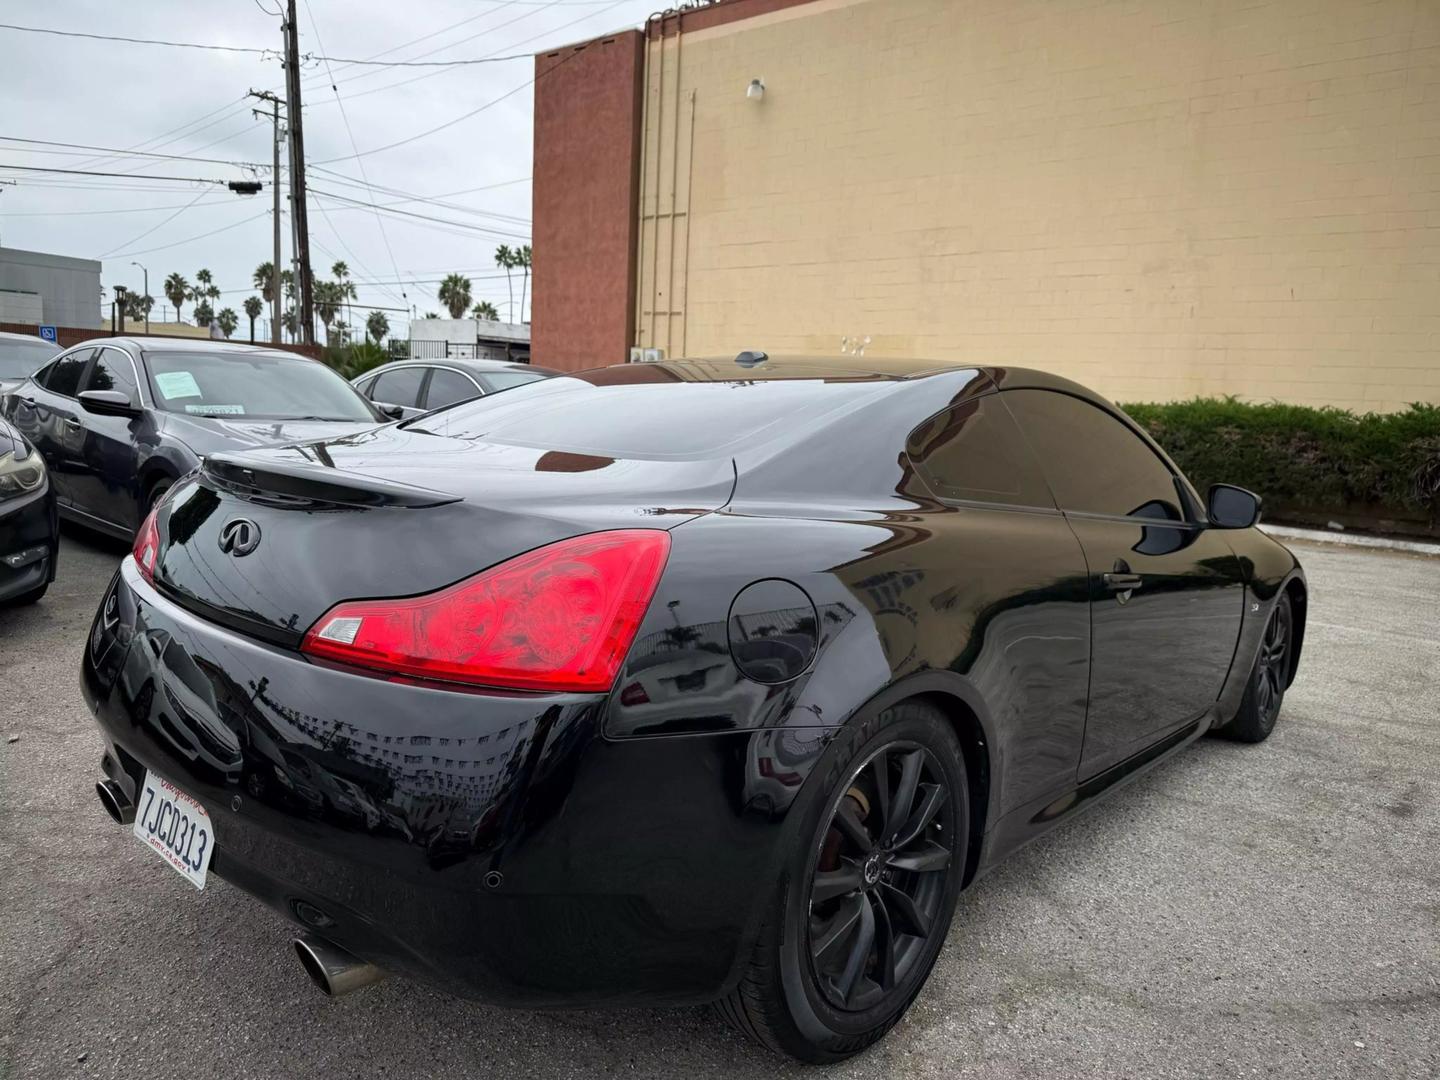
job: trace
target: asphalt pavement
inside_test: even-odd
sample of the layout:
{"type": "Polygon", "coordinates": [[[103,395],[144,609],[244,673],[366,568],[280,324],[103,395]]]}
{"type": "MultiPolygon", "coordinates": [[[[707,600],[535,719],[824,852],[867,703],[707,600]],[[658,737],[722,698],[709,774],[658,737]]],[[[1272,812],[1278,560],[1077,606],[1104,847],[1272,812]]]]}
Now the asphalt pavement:
{"type": "Polygon", "coordinates": [[[96,602],[124,549],[75,535],[64,540],[60,579],[37,607],[0,611],[0,1080],[58,1077],[779,1077],[1440,1077],[1440,558],[1295,544],[1311,580],[1307,651],[1273,737],[1258,747],[1208,739],[1022,852],[962,897],[949,941],[917,1006],[881,1046],[835,1069],[801,1068],[751,1047],[701,1010],[532,1013],[486,1008],[396,978],[341,1000],[325,999],[304,976],[289,947],[290,925],[218,878],[200,894],[104,815],[92,791],[102,745],[77,690],[78,659],[96,602]]]}

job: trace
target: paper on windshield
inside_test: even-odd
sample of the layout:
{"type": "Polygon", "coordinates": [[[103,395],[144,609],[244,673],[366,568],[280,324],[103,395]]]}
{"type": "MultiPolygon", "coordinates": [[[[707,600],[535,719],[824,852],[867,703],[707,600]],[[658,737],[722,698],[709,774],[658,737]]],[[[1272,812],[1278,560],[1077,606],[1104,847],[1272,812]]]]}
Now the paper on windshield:
{"type": "Polygon", "coordinates": [[[168,400],[174,400],[192,397],[204,397],[193,375],[187,371],[155,373],[154,380],[161,394],[168,400]]]}

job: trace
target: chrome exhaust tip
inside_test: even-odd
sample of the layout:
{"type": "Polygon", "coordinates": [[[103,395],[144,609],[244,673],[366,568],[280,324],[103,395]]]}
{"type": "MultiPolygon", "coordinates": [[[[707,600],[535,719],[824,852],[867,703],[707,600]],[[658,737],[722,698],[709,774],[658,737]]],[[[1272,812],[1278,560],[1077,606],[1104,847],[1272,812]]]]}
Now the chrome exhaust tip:
{"type": "Polygon", "coordinates": [[[307,934],[295,939],[293,943],[296,953],[307,974],[319,989],[328,996],[338,997],[381,981],[386,975],[380,968],[361,960],[323,938],[307,934]]]}
{"type": "Polygon", "coordinates": [[[95,789],[98,797],[105,810],[117,824],[126,825],[133,823],[135,816],[135,807],[119,784],[109,778],[96,782],[95,789]]]}

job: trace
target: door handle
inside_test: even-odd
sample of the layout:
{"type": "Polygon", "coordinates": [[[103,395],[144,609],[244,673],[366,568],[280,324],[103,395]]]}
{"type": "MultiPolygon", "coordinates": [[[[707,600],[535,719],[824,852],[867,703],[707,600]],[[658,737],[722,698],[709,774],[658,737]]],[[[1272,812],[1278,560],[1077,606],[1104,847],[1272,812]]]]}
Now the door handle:
{"type": "Polygon", "coordinates": [[[64,418],[64,425],[71,427],[77,427],[81,426],[81,421],[76,418],[71,417],[64,418]]]}
{"type": "Polygon", "coordinates": [[[1143,579],[1140,574],[1107,572],[1102,575],[1102,580],[1105,586],[1112,591],[1127,592],[1142,587],[1143,579]]]}

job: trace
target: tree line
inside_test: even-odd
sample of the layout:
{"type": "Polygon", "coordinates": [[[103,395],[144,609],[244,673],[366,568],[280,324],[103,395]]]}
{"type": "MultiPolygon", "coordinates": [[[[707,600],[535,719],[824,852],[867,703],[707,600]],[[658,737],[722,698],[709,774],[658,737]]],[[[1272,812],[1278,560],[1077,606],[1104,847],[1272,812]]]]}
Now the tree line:
{"type": "MultiPolygon", "coordinates": [[[[196,270],[193,283],[177,270],[164,278],[163,291],[180,321],[184,303],[191,303],[195,324],[205,329],[215,325],[228,340],[239,326],[240,317],[230,306],[214,310],[221,293],[208,268],[196,270]]],[[[246,297],[241,307],[249,322],[249,339],[255,341],[255,323],[274,301],[277,287],[286,303],[280,325],[293,341],[298,334],[299,320],[294,273],[286,268],[278,273],[270,260],[257,265],[251,280],[259,294],[246,297]]],[[[337,260],[331,267],[332,280],[316,280],[311,291],[316,314],[324,328],[326,341],[332,340],[332,329],[348,328],[349,320],[337,325],[337,317],[359,296],[346,262],[337,260]]],[[[500,315],[494,304],[486,300],[472,303],[472,282],[468,277],[452,272],[442,280],[437,297],[453,319],[464,318],[467,312],[475,319],[499,321],[500,315]]],[[[515,317],[513,270],[522,270],[520,308],[522,321],[532,261],[530,244],[513,247],[501,244],[495,251],[495,264],[506,271],[511,322],[515,317]]],[[[131,291],[124,300],[125,316],[135,321],[146,319],[155,304],[154,298],[131,291]]],[[[378,346],[388,334],[391,326],[385,312],[372,309],[365,319],[365,335],[378,346]]],[[[438,318],[436,312],[426,312],[424,318],[438,318]]]]}

